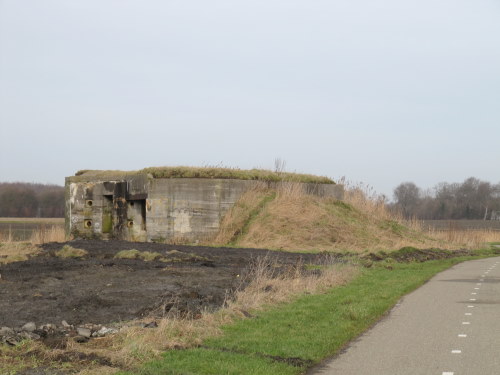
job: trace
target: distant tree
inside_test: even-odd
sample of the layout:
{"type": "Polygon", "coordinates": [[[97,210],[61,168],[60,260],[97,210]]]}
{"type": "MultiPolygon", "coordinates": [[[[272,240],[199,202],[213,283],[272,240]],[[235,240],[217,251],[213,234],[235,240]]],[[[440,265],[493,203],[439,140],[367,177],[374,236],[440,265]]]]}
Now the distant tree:
{"type": "Polygon", "coordinates": [[[59,191],[49,191],[41,192],[38,198],[39,206],[39,215],[42,217],[64,217],[64,197],[63,192],[59,191]]]}
{"type": "Polygon", "coordinates": [[[489,182],[483,181],[473,177],[469,177],[461,183],[451,183],[443,182],[436,185],[432,191],[424,193],[414,183],[408,182],[400,184],[394,191],[394,206],[402,212],[406,217],[415,216],[421,219],[486,219],[490,217],[492,211],[500,210],[500,184],[494,185],[489,182]]]}
{"type": "Polygon", "coordinates": [[[7,217],[32,217],[36,216],[38,204],[36,196],[33,190],[24,188],[24,189],[9,188],[3,192],[0,197],[0,216],[7,217]]]}
{"type": "Polygon", "coordinates": [[[56,185],[48,185],[32,183],[18,183],[0,183],[0,216],[7,217],[64,217],[64,187],[56,185]]]}
{"type": "Polygon", "coordinates": [[[411,182],[404,182],[399,185],[395,188],[393,193],[396,206],[399,208],[405,217],[410,217],[416,214],[416,208],[420,200],[421,196],[421,191],[415,183],[411,182]]]}

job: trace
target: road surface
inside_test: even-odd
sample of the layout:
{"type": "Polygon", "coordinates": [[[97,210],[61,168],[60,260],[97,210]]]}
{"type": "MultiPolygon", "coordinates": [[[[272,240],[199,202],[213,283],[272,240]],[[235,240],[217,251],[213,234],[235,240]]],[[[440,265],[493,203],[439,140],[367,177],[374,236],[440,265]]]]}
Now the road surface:
{"type": "Polygon", "coordinates": [[[350,345],[347,350],[313,373],[320,375],[500,375],[500,257],[480,260],[467,261],[437,275],[422,287],[402,299],[385,319],[350,345]]]}

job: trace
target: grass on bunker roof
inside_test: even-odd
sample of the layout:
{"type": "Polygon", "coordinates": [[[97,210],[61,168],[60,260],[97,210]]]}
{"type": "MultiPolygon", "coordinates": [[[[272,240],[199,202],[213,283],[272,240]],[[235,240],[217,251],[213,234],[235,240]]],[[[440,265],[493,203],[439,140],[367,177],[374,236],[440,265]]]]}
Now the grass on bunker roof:
{"type": "Polygon", "coordinates": [[[191,178],[214,179],[229,179],[250,180],[270,182],[278,182],[283,181],[309,183],[332,184],[336,184],[333,180],[327,177],[307,174],[284,172],[279,172],[261,169],[252,169],[248,170],[236,168],[217,167],[164,166],[166,167],[150,167],[135,171],[80,170],[74,176],[105,177],[118,175],[122,176],[138,174],[150,174],[155,178],[191,178]]]}

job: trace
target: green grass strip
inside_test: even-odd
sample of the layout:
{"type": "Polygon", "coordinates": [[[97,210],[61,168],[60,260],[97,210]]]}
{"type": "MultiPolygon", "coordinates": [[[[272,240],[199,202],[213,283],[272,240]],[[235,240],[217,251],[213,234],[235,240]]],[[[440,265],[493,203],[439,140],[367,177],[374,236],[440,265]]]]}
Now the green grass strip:
{"type": "Polygon", "coordinates": [[[267,193],[255,208],[249,213],[248,218],[243,225],[240,231],[234,235],[234,237],[229,241],[228,246],[236,246],[237,242],[247,233],[250,226],[255,219],[262,211],[266,205],[275,199],[277,195],[275,191],[270,191],[272,192],[267,193]]]}
{"type": "Polygon", "coordinates": [[[160,359],[149,363],[136,373],[142,375],[173,374],[300,374],[321,361],[336,354],[351,341],[379,320],[404,295],[417,288],[437,273],[472,257],[463,257],[421,263],[391,264],[392,269],[378,266],[363,271],[360,276],[345,286],[335,288],[326,294],[318,295],[305,295],[290,303],[261,312],[255,318],[241,320],[223,328],[224,334],[204,341],[203,348],[169,351],[160,359]]]}

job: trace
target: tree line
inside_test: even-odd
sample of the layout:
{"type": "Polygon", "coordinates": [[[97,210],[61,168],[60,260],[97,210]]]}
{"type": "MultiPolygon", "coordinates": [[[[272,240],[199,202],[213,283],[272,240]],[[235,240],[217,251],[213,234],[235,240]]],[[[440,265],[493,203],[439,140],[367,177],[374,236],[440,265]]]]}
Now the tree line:
{"type": "Polygon", "coordinates": [[[65,202],[64,201],[64,187],[57,185],[33,183],[25,183],[18,182],[14,183],[0,183],[0,217],[64,217],[65,202]]]}
{"type": "Polygon", "coordinates": [[[444,182],[437,184],[434,188],[427,190],[423,190],[412,182],[403,182],[394,189],[394,201],[391,205],[392,208],[399,211],[407,218],[414,217],[421,219],[435,220],[444,219],[485,219],[483,220],[495,219],[495,211],[500,211],[500,183],[494,184],[486,181],[482,181],[474,177],[470,177],[461,183],[448,183],[444,182]]]}

